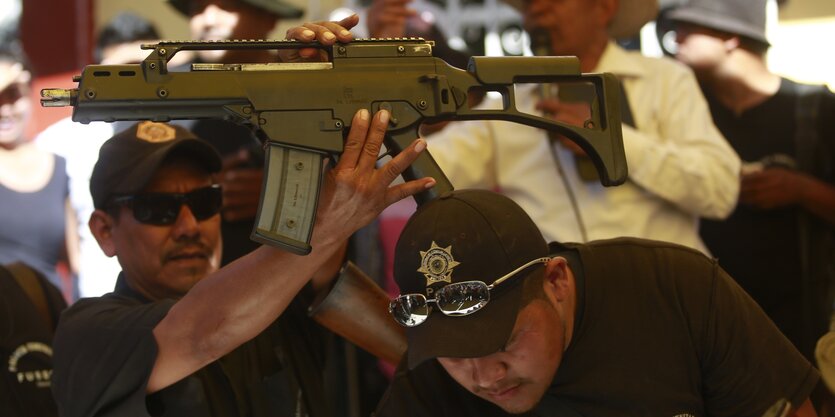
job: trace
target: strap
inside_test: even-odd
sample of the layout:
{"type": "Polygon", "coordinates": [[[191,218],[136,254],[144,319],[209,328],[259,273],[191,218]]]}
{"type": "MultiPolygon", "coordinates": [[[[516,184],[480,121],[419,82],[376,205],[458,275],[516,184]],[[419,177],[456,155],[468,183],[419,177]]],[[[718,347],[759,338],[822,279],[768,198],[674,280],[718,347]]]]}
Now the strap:
{"type": "MultiPolygon", "coordinates": [[[[811,174],[815,172],[819,138],[817,130],[817,123],[821,96],[826,87],[821,86],[798,84],[796,89],[797,101],[795,109],[795,132],[794,139],[797,167],[799,171],[811,174]]],[[[814,349],[814,342],[816,338],[814,324],[817,313],[815,299],[817,289],[813,286],[811,250],[812,250],[813,220],[810,214],[803,210],[798,210],[798,246],[800,262],[800,269],[799,273],[802,304],[801,319],[801,329],[802,337],[799,348],[803,354],[808,356],[814,349]]]]}
{"type": "Polygon", "coordinates": [[[822,94],[825,90],[825,86],[797,84],[797,95],[798,99],[795,112],[796,126],[794,141],[795,142],[798,167],[801,171],[809,173],[813,172],[818,141],[817,123],[821,98],[822,94]]]}
{"type": "Polygon", "coordinates": [[[44,289],[40,282],[34,270],[28,266],[20,262],[16,262],[5,266],[9,271],[16,281],[26,294],[50,330],[55,328],[52,316],[49,309],[44,289]]]}

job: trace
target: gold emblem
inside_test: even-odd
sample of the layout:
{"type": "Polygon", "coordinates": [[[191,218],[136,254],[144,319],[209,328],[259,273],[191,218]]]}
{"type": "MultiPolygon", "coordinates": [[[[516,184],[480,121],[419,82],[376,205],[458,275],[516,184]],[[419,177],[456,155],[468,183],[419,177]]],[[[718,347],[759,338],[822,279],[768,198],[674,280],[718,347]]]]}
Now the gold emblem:
{"type": "Polygon", "coordinates": [[[433,284],[439,282],[444,282],[451,283],[451,279],[452,269],[461,263],[454,260],[451,253],[451,245],[443,249],[433,241],[428,251],[420,251],[421,258],[421,266],[417,271],[423,273],[427,279],[426,286],[428,287],[433,284]]]}
{"type": "Polygon", "coordinates": [[[169,141],[175,139],[176,135],[175,129],[167,124],[148,121],[138,123],[136,137],[142,140],[154,143],[169,141]]]}

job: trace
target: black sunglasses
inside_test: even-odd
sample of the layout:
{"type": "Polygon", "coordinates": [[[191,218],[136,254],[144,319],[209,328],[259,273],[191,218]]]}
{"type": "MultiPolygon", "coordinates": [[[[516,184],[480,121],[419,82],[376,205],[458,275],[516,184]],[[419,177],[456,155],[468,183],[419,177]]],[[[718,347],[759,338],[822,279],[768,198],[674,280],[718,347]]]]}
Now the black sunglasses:
{"type": "Polygon", "coordinates": [[[439,311],[448,316],[463,316],[473,314],[487,305],[490,299],[490,291],[500,284],[532,266],[540,264],[546,264],[551,261],[552,257],[542,257],[530,261],[497,279],[491,284],[476,280],[472,281],[459,282],[446,285],[435,292],[435,298],[427,299],[425,295],[420,293],[400,295],[389,303],[389,311],[398,323],[406,327],[413,327],[421,324],[427,319],[430,312],[430,303],[434,303],[439,311]]]}
{"type": "Polygon", "coordinates": [[[210,186],[197,189],[187,193],[148,193],[116,197],[111,202],[111,206],[123,205],[131,207],[135,220],[143,224],[160,225],[172,225],[178,217],[183,204],[187,205],[197,221],[206,220],[219,212],[222,204],[221,186],[215,184],[210,186]]]}

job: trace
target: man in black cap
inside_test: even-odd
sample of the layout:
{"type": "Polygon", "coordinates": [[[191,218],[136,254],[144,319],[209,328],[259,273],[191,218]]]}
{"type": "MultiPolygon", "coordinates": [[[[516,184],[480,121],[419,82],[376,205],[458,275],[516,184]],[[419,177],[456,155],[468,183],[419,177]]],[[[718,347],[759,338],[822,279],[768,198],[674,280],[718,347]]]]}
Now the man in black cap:
{"type": "Polygon", "coordinates": [[[338,164],[325,175],[309,255],[301,257],[270,246],[262,247],[220,269],[220,225],[221,189],[211,178],[222,166],[216,151],[181,127],[144,121],[114,136],[103,145],[91,179],[91,192],[96,209],[88,224],[106,255],[117,257],[123,269],[113,294],[79,301],[62,316],[55,339],[54,395],[63,416],[129,416],[152,415],[187,416],[331,416],[331,404],[324,394],[321,330],[311,326],[287,326],[283,321],[306,312],[294,311],[290,301],[297,296],[311,298],[318,284],[334,276],[341,266],[343,242],[357,229],[371,221],[385,206],[435,184],[429,178],[389,187],[390,182],[426,147],[421,139],[379,170],[375,165],[389,115],[360,110],[355,117],[338,164]]]}
{"type": "Polygon", "coordinates": [[[777,330],[760,309],[713,260],[692,249],[674,244],[631,238],[595,241],[587,244],[547,244],[528,215],[511,200],[490,191],[455,191],[420,207],[406,225],[395,251],[395,278],[402,294],[390,303],[393,317],[407,329],[408,353],[378,411],[378,416],[449,416],[529,413],[544,416],[759,416],[780,398],[789,398],[798,416],[815,416],[807,397],[818,379],[818,373],[777,330]]]}
{"type": "Polygon", "coordinates": [[[815,342],[827,329],[832,306],[832,284],[835,278],[835,154],[835,95],[824,86],[802,85],[769,72],[765,59],[769,44],[765,34],[766,0],[693,0],[670,13],[670,19],[675,22],[679,44],[677,58],[693,68],[710,107],[715,123],[744,162],[740,178],[741,188],[739,203],[734,212],[724,221],[703,221],[700,235],[723,266],[758,303],[775,323],[808,359],[812,360],[815,342]]]}

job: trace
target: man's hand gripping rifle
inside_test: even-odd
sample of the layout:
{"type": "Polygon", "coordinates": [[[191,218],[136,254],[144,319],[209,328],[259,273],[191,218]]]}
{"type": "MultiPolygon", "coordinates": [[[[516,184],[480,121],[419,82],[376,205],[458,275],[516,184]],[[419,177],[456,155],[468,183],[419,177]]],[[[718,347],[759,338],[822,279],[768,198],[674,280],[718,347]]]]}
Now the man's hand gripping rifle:
{"type": "MultiPolygon", "coordinates": [[[[473,57],[466,72],[432,56],[433,41],[411,39],[362,40],[329,46],[289,41],[164,42],[142,47],[153,50],[142,63],[131,65],[92,65],[85,68],[75,89],[44,89],[42,93],[42,106],[74,106],[73,121],[87,123],[94,121],[201,119],[208,118],[225,119],[251,126],[264,142],[266,157],[261,199],[252,239],[300,254],[308,253],[325,156],[337,156],[343,151],[343,139],[357,110],[364,107],[373,113],[387,108],[391,113],[385,146],[393,154],[408,146],[417,137],[420,123],[453,120],[500,119],[557,131],[582,147],[594,162],[604,186],[618,185],[626,180],[627,170],[623,148],[616,79],[609,74],[581,74],[576,57],[473,57]],[[557,82],[585,82],[594,85],[597,99],[591,104],[592,116],[581,128],[516,110],[514,83],[553,83],[557,82]],[[221,49],[296,49],[317,47],[328,52],[329,62],[236,64],[193,64],[189,72],[169,71],[168,62],[178,51],[221,49]],[[466,96],[471,89],[500,92],[505,106],[499,110],[478,110],[470,107],[466,96]]],[[[454,188],[429,153],[425,151],[403,175],[408,179],[432,176],[437,186],[415,197],[421,204],[454,188]]]]}

